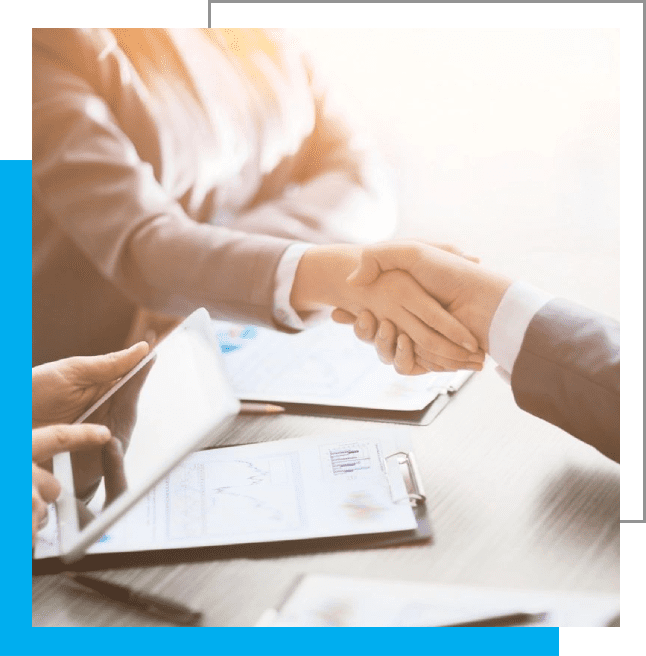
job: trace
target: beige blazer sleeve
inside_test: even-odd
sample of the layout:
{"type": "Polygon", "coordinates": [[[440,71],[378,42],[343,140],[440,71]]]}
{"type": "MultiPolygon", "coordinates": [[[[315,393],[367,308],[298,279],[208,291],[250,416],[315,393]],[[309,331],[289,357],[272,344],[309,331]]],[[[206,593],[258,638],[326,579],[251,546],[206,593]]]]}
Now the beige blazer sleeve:
{"type": "MultiPolygon", "coordinates": [[[[201,306],[226,316],[271,324],[275,268],[291,240],[198,223],[187,215],[178,201],[170,196],[157,178],[152,164],[143,158],[123,130],[105,97],[97,93],[95,82],[75,70],[75,63],[64,65],[35,46],[33,66],[33,195],[39,210],[77,246],[103,276],[136,304],[165,313],[183,315],[201,306]]],[[[130,119],[144,121],[148,119],[130,109],[130,119]]],[[[127,110],[128,97],[117,100],[127,110]]],[[[114,84],[115,93],[124,93],[118,84],[114,84]]],[[[108,70],[100,74],[109,77],[113,72],[108,70]]],[[[82,51],[77,60],[83,65],[82,51]]]]}

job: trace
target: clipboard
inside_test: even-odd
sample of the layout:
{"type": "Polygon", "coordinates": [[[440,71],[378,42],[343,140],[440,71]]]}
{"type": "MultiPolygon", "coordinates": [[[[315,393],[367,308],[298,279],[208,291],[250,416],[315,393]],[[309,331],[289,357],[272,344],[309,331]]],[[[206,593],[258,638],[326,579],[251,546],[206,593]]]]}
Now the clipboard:
{"type": "Polygon", "coordinates": [[[416,425],[429,425],[448,404],[451,398],[470,378],[474,372],[469,370],[414,376],[401,376],[379,361],[371,345],[360,342],[348,327],[327,321],[298,334],[288,334],[250,325],[244,326],[213,320],[212,326],[223,355],[224,365],[235,392],[242,401],[277,404],[290,414],[416,425]]]}
{"type": "MultiPolygon", "coordinates": [[[[410,529],[381,532],[361,533],[269,541],[174,548],[148,549],[136,551],[120,551],[112,553],[91,553],[72,565],[64,564],[57,556],[32,560],[32,570],[34,574],[53,573],[66,570],[81,571],[183,562],[192,562],[236,558],[269,558],[297,554],[387,547],[402,544],[432,541],[432,531],[426,504],[426,498],[412,452],[408,447],[403,450],[386,453],[382,459],[394,464],[401,473],[404,494],[396,499],[392,497],[393,502],[410,504],[416,526],[410,529]]],[[[373,431],[355,431],[338,434],[350,436],[370,435],[373,431]]],[[[254,445],[242,445],[239,449],[254,445]]],[[[219,450],[226,447],[217,447],[212,450],[219,450]]],[[[388,478],[388,468],[384,471],[388,478]]],[[[287,441],[279,440],[276,444],[287,441]]],[[[401,436],[396,441],[401,442],[401,436]]]]}
{"type": "Polygon", "coordinates": [[[279,404],[287,414],[299,416],[314,416],[328,418],[339,418],[364,421],[402,424],[406,425],[427,426],[448,406],[454,394],[466,384],[474,372],[470,372],[469,376],[457,387],[444,390],[425,407],[420,410],[386,410],[310,404],[287,403],[268,399],[268,402],[279,404]]]}

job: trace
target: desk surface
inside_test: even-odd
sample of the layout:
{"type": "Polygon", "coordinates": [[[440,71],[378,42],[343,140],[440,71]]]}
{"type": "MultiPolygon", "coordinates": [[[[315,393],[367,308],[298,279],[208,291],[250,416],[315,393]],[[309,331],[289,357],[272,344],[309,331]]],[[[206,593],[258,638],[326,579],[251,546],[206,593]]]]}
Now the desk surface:
{"type": "MultiPolygon", "coordinates": [[[[490,364],[482,373],[475,375],[429,427],[411,427],[416,456],[428,499],[429,514],[434,528],[434,542],[391,548],[283,556],[279,558],[233,559],[108,570],[97,574],[110,580],[167,596],[204,610],[206,626],[252,626],[264,609],[278,603],[297,573],[326,573],[469,585],[565,591],[619,592],[619,467],[568,435],[524,413],[515,406],[508,388],[490,364]]],[[[158,626],[160,622],[71,590],[58,575],[35,576],[33,583],[33,625],[38,626],[158,626]]],[[[317,418],[281,416],[239,419],[231,438],[236,443],[321,434],[347,426],[347,421],[317,418]]],[[[369,422],[351,422],[366,430],[377,425],[369,422]]]]}

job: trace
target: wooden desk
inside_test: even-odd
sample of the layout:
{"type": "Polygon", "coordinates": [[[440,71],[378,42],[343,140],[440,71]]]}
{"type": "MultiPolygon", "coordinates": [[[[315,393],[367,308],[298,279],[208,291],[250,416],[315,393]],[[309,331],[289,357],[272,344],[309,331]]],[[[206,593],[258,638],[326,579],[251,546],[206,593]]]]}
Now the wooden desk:
{"type": "MultiPolygon", "coordinates": [[[[491,366],[472,378],[437,419],[428,427],[411,427],[416,454],[427,495],[434,536],[433,543],[392,548],[298,555],[276,558],[236,559],[112,570],[98,573],[110,580],[182,601],[205,611],[205,626],[252,626],[264,609],[278,603],[295,576],[302,572],[331,573],[405,580],[531,589],[602,592],[619,592],[619,467],[580,442],[516,408],[509,389],[491,366]]],[[[33,625],[38,626],[156,626],[164,624],[85,594],[76,594],[57,576],[35,576],[33,583],[33,625]]],[[[349,422],[329,419],[283,416],[240,419],[231,437],[235,443],[320,434],[343,427],[349,422]]],[[[351,422],[368,431],[375,423],[351,422]]]]}

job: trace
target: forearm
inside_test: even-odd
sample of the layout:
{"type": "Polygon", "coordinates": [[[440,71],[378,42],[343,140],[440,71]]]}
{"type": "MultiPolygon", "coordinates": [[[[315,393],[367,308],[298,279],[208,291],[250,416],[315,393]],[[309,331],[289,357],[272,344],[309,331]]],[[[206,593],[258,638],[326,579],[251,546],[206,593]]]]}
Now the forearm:
{"type": "Polygon", "coordinates": [[[290,299],[293,308],[298,312],[306,312],[313,311],[325,306],[338,307],[357,314],[362,308],[359,300],[361,291],[349,285],[346,281],[347,277],[358,266],[361,248],[347,245],[331,245],[329,246],[314,246],[304,253],[299,263],[292,288],[290,299]]]}
{"type": "Polygon", "coordinates": [[[254,320],[260,323],[271,324],[275,270],[284,251],[293,242],[264,235],[252,235],[213,226],[197,224],[191,221],[179,223],[162,221],[159,225],[150,225],[131,240],[130,258],[135,264],[134,271],[127,271],[127,277],[121,278],[119,271],[115,271],[115,281],[135,293],[140,302],[151,309],[178,315],[185,314],[198,307],[205,307],[212,313],[238,320],[254,320]]]}

